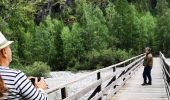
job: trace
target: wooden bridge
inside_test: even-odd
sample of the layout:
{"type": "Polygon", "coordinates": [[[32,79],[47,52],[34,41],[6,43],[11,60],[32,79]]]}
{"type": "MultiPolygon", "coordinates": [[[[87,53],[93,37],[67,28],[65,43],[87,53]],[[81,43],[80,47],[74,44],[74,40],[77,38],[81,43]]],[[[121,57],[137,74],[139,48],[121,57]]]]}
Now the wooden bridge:
{"type": "Polygon", "coordinates": [[[67,83],[49,90],[47,91],[49,98],[49,100],[170,100],[170,65],[169,63],[162,53],[160,51],[160,57],[154,58],[153,68],[151,73],[152,77],[152,85],[142,86],[141,87],[141,83],[143,83],[142,72],[143,74],[143,68],[142,64],[145,54],[142,54],[138,56],[131,58],[127,60],[111,66],[101,69],[95,71],[85,76],[82,76],[77,79],[71,81],[67,83]],[[79,90],[78,90],[74,93],[70,93],[70,85],[74,84],[80,81],[92,76],[96,76],[96,80],[89,85],[89,84],[84,86],[79,90]],[[104,76],[102,73],[107,73],[108,71],[108,74],[104,76]],[[113,71],[110,74],[109,71],[113,71]],[[119,68],[119,70],[116,69],[119,68]]]}

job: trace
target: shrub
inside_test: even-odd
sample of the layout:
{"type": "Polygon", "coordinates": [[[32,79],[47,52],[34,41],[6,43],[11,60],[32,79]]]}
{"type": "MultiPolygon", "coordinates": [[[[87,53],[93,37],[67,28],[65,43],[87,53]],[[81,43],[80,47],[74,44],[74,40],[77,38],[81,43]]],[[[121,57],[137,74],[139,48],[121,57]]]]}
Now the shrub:
{"type": "Polygon", "coordinates": [[[88,53],[86,57],[87,59],[88,60],[83,63],[76,63],[74,67],[74,69],[81,70],[86,70],[99,69],[105,67],[106,67],[113,64],[114,63],[114,59],[112,50],[110,49],[106,50],[103,50],[99,52],[100,51],[94,50],[88,53]]]}
{"type": "Polygon", "coordinates": [[[106,49],[108,50],[104,50],[100,51],[94,50],[88,53],[87,56],[87,61],[82,64],[78,63],[75,64],[75,67],[73,67],[74,69],[81,70],[87,70],[98,69],[106,67],[117,63],[125,60],[129,58],[130,56],[131,58],[131,56],[130,52],[127,52],[124,50],[117,49],[119,50],[106,49]]]}
{"type": "Polygon", "coordinates": [[[42,62],[34,62],[33,65],[28,66],[20,68],[22,69],[19,70],[21,70],[28,76],[43,77],[47,77],[49,75],[50,69],[50,68],[46,63],[42,62]]]}
{"type": "Polygon", "coordinates": [[[114,64],[115,63],[118,63],[127,59],[130,57],[130,54],[124,50],[119,49],[115,51],[114,50],[113,56],[115,60],[114,64]]]}

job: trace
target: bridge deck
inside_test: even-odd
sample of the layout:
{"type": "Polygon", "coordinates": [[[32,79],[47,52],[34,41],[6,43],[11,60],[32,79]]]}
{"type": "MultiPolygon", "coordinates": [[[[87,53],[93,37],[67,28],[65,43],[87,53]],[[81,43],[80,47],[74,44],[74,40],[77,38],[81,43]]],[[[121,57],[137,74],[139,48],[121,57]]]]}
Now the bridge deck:
{"type": "Polygon", "coordinates": [[[150,85],[146,86],[141,86],[141,84],[143,81],[142,72],[143,74],[143,67],[140,67],[135,73],[127,82],[118,92],[111,100],[168,100],[167,98],[166,89],[165,91],[165,86],[163,78],[163,74],[162,69],[160,63],[160,59],[158,58],[154,58],[153,68],[151,73],[152,77],[152,82],[153,82],[151,86],[150,85]]]}

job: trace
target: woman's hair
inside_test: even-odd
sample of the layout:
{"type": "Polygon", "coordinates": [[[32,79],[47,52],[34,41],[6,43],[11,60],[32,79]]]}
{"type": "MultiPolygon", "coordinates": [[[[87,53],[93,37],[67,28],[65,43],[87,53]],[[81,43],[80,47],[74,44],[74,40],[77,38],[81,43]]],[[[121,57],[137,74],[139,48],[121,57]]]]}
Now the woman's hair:
{"type": "Polygon", "coordinates": [[[6,89],[5,83],[4,83],[2,78],[0,74],[0,97],[1,97],[5,96],[3,95],[6,91],[7,93],[7,87],[6,89]]]}
{"type": "Polygon", "coordinates": [[[147,47],[144,49],[149,51],[149,53],[151,53],[151,48],[149,47],[147,47]]]}

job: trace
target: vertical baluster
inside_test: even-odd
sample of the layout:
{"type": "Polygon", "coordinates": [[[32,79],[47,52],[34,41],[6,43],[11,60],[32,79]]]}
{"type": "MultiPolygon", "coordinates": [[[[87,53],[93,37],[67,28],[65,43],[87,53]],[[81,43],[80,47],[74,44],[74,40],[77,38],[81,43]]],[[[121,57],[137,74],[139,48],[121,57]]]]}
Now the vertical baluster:
{"type": "Polygon", "coordinates": [[[61,95],[62,99],[64,99],[68,96],[67,92],[66,87],[65,87],[61,89],[61,95]]]}
{"type": "MultiPolygon", "coordinates": [[[[116,67],[117,66],[113,67],[113,73],[117,72],[116,71],[116,67]]],[[[113,78],[113,83],[116,79],[116,74],[113,78]]],[[[116,86],[116,84],[114,87],[115,90],[116,86]]]]}
{"type": "MultiPolygon", "coordinates": [[[[101,78],[101,73],[99,71],[97,74],[97,80],[100,80],[101,78]]],[[[98,92],[102,91],[101,90],[101,83],[97,88],[98,92]]],[[[102,98],[97,99],[100,100],[102,100],[102,98]]]]}

